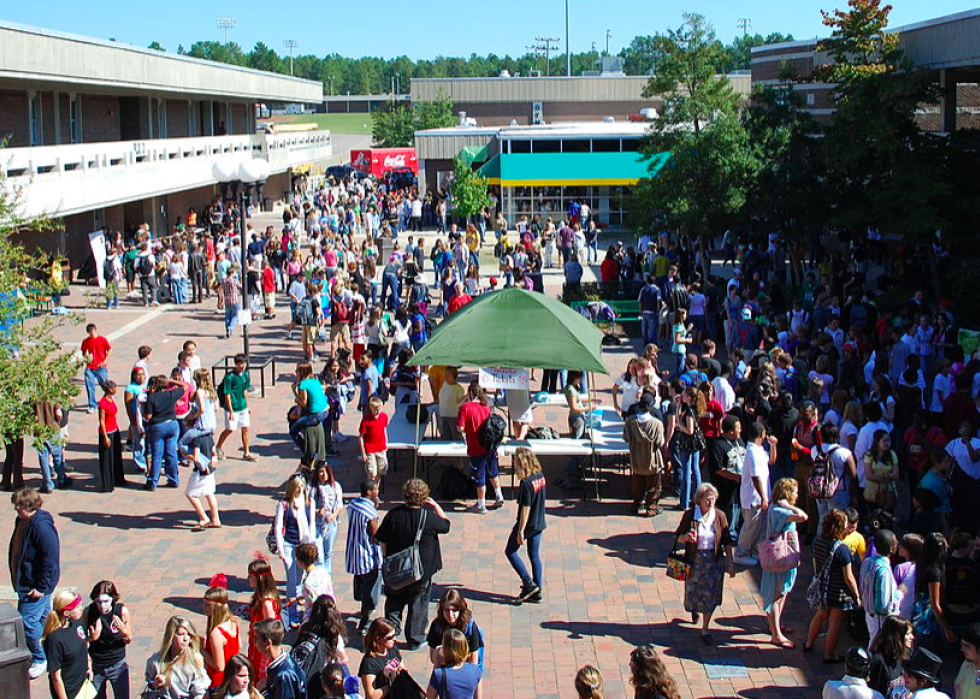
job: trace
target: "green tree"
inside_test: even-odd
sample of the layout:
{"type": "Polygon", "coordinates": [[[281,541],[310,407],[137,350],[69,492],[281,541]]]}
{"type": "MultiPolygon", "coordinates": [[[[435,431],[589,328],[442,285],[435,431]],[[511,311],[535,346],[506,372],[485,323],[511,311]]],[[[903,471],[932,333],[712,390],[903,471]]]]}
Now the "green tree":
{"type": "Polygon", "coordinates": [[[935,137],[923,134],[916,120],[916,109],[923,103],[935,103],[937,95],[928,74],[915,68],[898,47],[897,35],[885,32],[891,7],[876,0],[848,0],[849,11],[824,12],[824,24],[832,28],[831,37],[820,43],[819,49],[827,51],[832,60],[814,71],[814,80],[836,84],[832,95],[837,108],[823,140],[825,176],[837,205],[831,223],[856,230],[872,224],[894,233],[921,235],[931,232],[942,219],[943,178],[931,170],[938,164],[925,154],[935,155],[938,145],[931,142],[935,137]]]}
{"type": "Polygon", "coordinates": [[[163,52],[167,50],[158,42],[153,40],[148,46],[149,49],[156,50],[163,52]]]}
{"type": "Polygon", "coordinates": [[[0,176],[0,444],[6,445],[22,436],[52,438],[56,434],[35,422],[34,403],[44,400],[69,407],[78,390],[72,383],[81,365],[77,356],[59,344],[54,333],[56,326],[73,321],[49,316],[30,318],[30,297],[35,294],[43,295],[51,290],[44,280],[48,266],[42,254],[30,254],[12,238],[14,234],[26,230],[48,228],[50,223],[39,220],[27,221],[18,215],[18,195],[0,176]]]}
{"type": "Polygon", "coordinates": [[[413,109],[406,105],[389,103],[384,107],[374,112],[372,132],[372,140],[375,147],[389,148],[394,147],[408,147],[414,145],[414,136],[416,121],[413,109]]]}
{"type": "Polygon", "coordinates": [[[454,104],[441,89],[436,99],[432,101],[419,102],[415,104],[415,130],[418,131],[431,129],[452,127],[456,122],[454,111],[454,104]]]}
{"type": "Polygon", "coordinates": [[[450,187],[450,198],[452,206],[452,212],[456,215],[468,219],[479,212],[484,207],[489,207],[493,205],[493,201],[489,194],[487,179],[479,176],[473,169],[458,158],[455,160],[454,175],[450,187]]]}
{"type": "Polygon", "coordinates": [[[682,27],[654,37],[652,46],[660,56],[656,74],[652,76],[644,92],[647,97],[661,95],[664,101],[660,118],[654,122],[642,146],[643,154],[651,160],[651,177],[643,179],[635,189],[630,205],[631,221],[637,229],[645,229],[659,215],[668,226],[692,236],[711,236],[728,225],[744,204],[758,164],[746,130],[738,114],[739,99],[726,76],[716,74],[725,54],[710,25],[700,14],[685,14],[682,27]],[[670,153],[669,161],[663,165],[663,153],[670,153]]]}

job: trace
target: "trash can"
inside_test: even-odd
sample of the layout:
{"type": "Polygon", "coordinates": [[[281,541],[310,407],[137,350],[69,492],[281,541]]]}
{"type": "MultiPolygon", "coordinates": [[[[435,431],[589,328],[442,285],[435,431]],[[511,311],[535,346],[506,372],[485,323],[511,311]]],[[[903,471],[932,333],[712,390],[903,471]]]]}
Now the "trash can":
{"type": "Polygon", "coordinates": [[[0,604],[0,696],[4,699],[30,699],[30,691],[29,668],[31,664],[31,653],[27,648],[22,619],[16,608],[9,604],[0,604]]]}

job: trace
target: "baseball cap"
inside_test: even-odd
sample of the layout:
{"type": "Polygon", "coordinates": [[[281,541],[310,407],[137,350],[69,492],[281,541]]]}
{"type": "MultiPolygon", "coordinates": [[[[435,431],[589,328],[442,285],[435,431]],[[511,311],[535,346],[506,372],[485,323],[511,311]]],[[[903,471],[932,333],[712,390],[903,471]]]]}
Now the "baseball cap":
{"type": "Polygon", "coordinates": [[[747,308],[743,308],[741,312],[741,316],[743,320],[752,320],[752,313],[751,309],[747,308]]]}

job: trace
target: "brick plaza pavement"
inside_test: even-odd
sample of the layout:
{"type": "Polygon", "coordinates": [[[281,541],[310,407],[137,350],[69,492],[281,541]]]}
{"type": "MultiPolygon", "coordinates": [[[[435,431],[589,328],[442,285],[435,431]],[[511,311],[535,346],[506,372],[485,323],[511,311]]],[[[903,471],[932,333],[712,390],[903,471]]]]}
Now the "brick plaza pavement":
{"type": "MultiPolygon", "coordinates": [[[[619,470],[608,470],[604,502],[583,502],[575,495],[549,486],[548,525],[542,548],[545,576],[544,603],[518,606],[510,602],[520,586],[502,551],[516,512],[507,487],[507,506],[484,517],[462,511],[468,503],[449,503],[452,531],[442,539],[445,568],[435,579],[434,597],[448,586],[458,586],[474,606],[475,617],[487,636],[485,696],[493,699],[574,697],[573,677],[580,665],[595,664],[604,674],[607,697],[628,696],[628,655],[631,647],[652,642],[660,650],[684,697],[750,697],[754,699],[817,697],[828,673],[819,651],[811,655],[770,647],[758,593],[758,575],[743,571],[726,583],[725,602],[718,612],[714,647],[704,647],[683,608],[683,585],[665,577],[663,566],[680,513],[674,507],[652,521],[629,515],[628,482],[619,470]],[[709,681],[709,663],[724,674],[732,663],[744,669],[741,677],[709,681]]],[[[139,694],[146,659],[157,647],[168,616],[188,613],[202,633],[205,627],[201,599],[212,574],[226,573],[232,597],[239,604],[248,600],[245,570],[253,552],[262,549],[280,486],[298,463],[296,450],[286,435],[285,413],[292,401],[289,385],[293,366],[300,356],[299,340],[285,340],[286,313],[281,306],[279,319],[253,325],[253,354],[276,353],[280,383],[263,398],[250,396],[256,463],[241,461],[237,434],[225,445],[227,457],[216,474],[224,528],[196,533],[189,528],[195,519],[181,489],[141,490],[142,480],[130,465],[126,470],[132,487],[109,494],[97,493],[96,416],[73,410],[67,459],[74,468],[75,488],[45,496],[45,508],[54,513],[62,540],[62,585],[75,588],[85,596],[100,578],[115,581],[131,611],[137,637],[128,649],[134,696],[139,694]]],[[[196,339],[205,367],[241,349],[241,337],[224,340],[222,318],[210,303],[145,310],[128,302],[118,311],[77,309],[115,346],[109,363],[110,377],[124,387],[140,344],[152,345],[151,371],[169,372],[184,339],[196,339]]],[[[354,440],[338,445],[342,455],[331,460],[347,496],[355,495],[362,473],[354,440]]],[[[347,524],[341,524],[333,570],[339,605],[345,617],[356,611],[342,557],[347,524]]],[[[800,644],[809,618],[800,584],[792,595],[786,618],[800,644]]],[[[406,654],[406,665],[424,687],[431,669],[425,650],[406,654]]],[[[384,498],[393,502],[412,465],[403,455],[384,498]]],[[[24,455],[28,485],[41,486],[34,450],[27,448],[24,455]]],[[[607,367],[621,372],[633,347],[607,351],[607,367]]],[[[536,417],[561,430],[565,412],[549,409],[536,417]]],[[[63,341],[79,342],[84,336],[84,324],[57,331],[63,341]]],[[[8,541],[14,515],[10,508],[0,520],[0,540],[8,541]]],[[[352,671],[360,660],[360,639],[352,632],[349,653],[352,671]]],[[[549,480],[563,471],[562,459],[544,461],[549,480]]],[[[608,404],[611,377],[598,377],[597,383],[608,404]]],[[[344,433],[356,435],[356,419],[348,414],[342,424],[344,433]]],[[[47,696],[47,680],[34,681],[33,697],[47,696]]],[[[281,564],[273,563],[278,579],[284,580],[281,564]]],[[[0,598],[9,598],[9,588],[0,588],[0,598]]],[[[82,301],[75,286],[74,305],[82,301]]],[[[549,277],[549,289],[561,279],[549,277]]]]}

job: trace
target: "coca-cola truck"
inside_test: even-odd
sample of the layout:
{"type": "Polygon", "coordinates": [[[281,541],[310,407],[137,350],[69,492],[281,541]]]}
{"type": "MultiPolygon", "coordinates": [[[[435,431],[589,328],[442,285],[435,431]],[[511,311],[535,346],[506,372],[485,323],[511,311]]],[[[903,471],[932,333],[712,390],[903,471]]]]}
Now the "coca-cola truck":
{"type": "Polygon", "coordinates": [[[392,171],[410,169],[417,177],[418,171],[418,163],[415,148],[371,148],[371,149],[351,150],[351,165],[360,172],[369,174],[376,178],[381,178],[392,171]]]}

